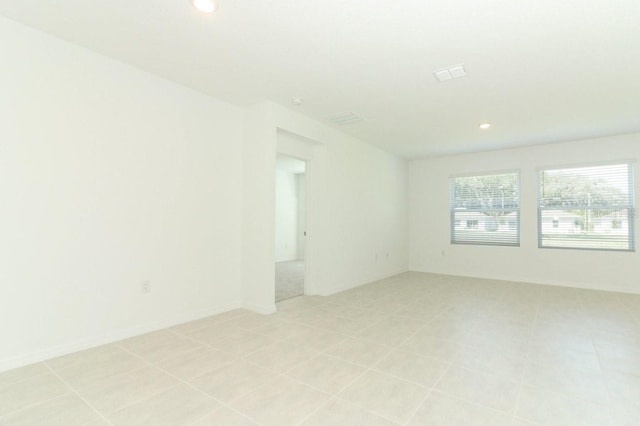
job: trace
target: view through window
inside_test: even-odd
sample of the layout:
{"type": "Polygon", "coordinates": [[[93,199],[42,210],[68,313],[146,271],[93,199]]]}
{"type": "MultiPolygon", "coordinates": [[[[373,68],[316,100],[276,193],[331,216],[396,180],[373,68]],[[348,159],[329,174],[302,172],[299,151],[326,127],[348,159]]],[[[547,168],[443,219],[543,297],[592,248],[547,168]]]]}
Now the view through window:
{"type": "Polygon", "coordinates": [[[538,208],[539,248],[568,248],[634,251],[632,165],[625,163],[584,167],[562,168],[539,170],[538,185],[538,208]]]}
{"type": "Polygon", "coordinates": [[[450,181],[451,201],[450,211],[451,215],[451,242],[457,244],[509,245],[514,246],[519,246],[520,212],[520,184],[519,173],[515,172],[507,173],[452,177],[450,181]]]}

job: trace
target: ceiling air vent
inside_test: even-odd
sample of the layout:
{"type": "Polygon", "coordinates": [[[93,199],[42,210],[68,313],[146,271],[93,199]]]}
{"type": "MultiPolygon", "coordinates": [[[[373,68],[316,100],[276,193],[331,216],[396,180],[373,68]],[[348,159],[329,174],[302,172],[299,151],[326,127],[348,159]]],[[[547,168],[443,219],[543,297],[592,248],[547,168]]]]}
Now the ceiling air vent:
{"type": "Polygon", "coordinates": [[[434,76],[438,81],[442,82],[466,76],[466,72],[464,68],[464,63],[459,65],[453,66],[448,68],[433,72],[434,76]]]}
{"type": "Polygon", "coordinates": [[[327,120],[335,124],[340,126],[345,125],[355,124],[364,121],[361,117],[351,112],[343,112],[337,113],[331,115],[327,117],[327,120]]]}

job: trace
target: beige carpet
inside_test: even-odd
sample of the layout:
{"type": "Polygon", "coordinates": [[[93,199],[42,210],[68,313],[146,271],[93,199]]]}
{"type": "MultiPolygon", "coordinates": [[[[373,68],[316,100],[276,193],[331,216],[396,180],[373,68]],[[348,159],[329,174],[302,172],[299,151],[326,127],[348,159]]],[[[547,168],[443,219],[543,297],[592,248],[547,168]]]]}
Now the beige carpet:
{"type": "Polygon", "coordinates": [[[304,295],[304,281],[305,265],[304,261],[298,260],[294,261],[276,262],[276,272],[275,301],[278,302],[295,297],[304,295]]]}

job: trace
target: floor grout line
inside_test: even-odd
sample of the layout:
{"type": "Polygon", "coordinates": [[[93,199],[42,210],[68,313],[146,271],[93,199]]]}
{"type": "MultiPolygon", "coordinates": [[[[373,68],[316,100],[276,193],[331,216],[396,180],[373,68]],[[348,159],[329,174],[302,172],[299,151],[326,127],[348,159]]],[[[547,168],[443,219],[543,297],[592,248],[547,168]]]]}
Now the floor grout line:
{"type": "Polygon", "coordinates": [[[536,308],[534,313],[534,317],[529,331],[529,335],[527,341],[528,346],[527,351],[525,358],[524,365],[521,377],[520,384],[514,407],[513,411],[512,424],[516,422],[518,410],[520,405],[520,401],[522,394],[523,387],[525,386],[524,380],[524,376],[526,373],[524,369],[528,368],[529,361],[531,354],[531,342],[534,331],[536,326],[539,313],[539,309],[542,295],[538,295],[536,302],[536,308]]]}
{"type": "MultiPolygon", "coordinates": [[[[218,399],[213,397],[187,381],[184,380],[164,369],[134,352],[129,351],[125,348],[120,348],[123,350],[147,363],[150,366],[168,375],[174,379],[184,384],[206,397],[213,400],[245,417],[254,422],[254,420],[230,406],[230,405],[218,399]]],[[[146,400],[161,393],[169,391],[164,389],[164,391],[157,393],[152,396],[145,399],[146,400]]],[[[215,409],[210,412],[205,414],[202,418],[207,416],[216,411],[215,409]]],[[[132,404],[120,408],[119,411],[129,406],[134,405],[132,404]]],[[[141,401],[135,402],[140,403],[141,401]]]]}
{"type": "Polygon", "coordinates": [[[49,363],[44,362],[45,365],[51,372],[54,375],[71,390],[72,393],[74,394],[89,407],[101,418],[105,421],[110,425],[113,426],[110,420],[99,410],[92,404],[87,400],[67,381],[60,376],[52,367],[47,364],[49,363]]]}

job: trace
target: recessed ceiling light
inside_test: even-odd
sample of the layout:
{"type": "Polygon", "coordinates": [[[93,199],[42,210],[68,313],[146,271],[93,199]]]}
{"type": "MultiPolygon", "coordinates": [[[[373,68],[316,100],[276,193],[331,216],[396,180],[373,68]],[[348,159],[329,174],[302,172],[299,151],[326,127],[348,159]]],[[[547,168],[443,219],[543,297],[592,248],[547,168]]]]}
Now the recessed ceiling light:
{"type": "Polygon", "coordinates": [[[490,128],[491,126],[491,124],[489,123],[483,123],[479,125],[479,128],[483,130],[486,130],[490,128]]]}
{"type": "Polygon", "coordinates": [[[216,10],[216,6],[212,0],[192,0],[194,6],[200,11],[206,13],[211,13],[215,11],[216,10]]]}

